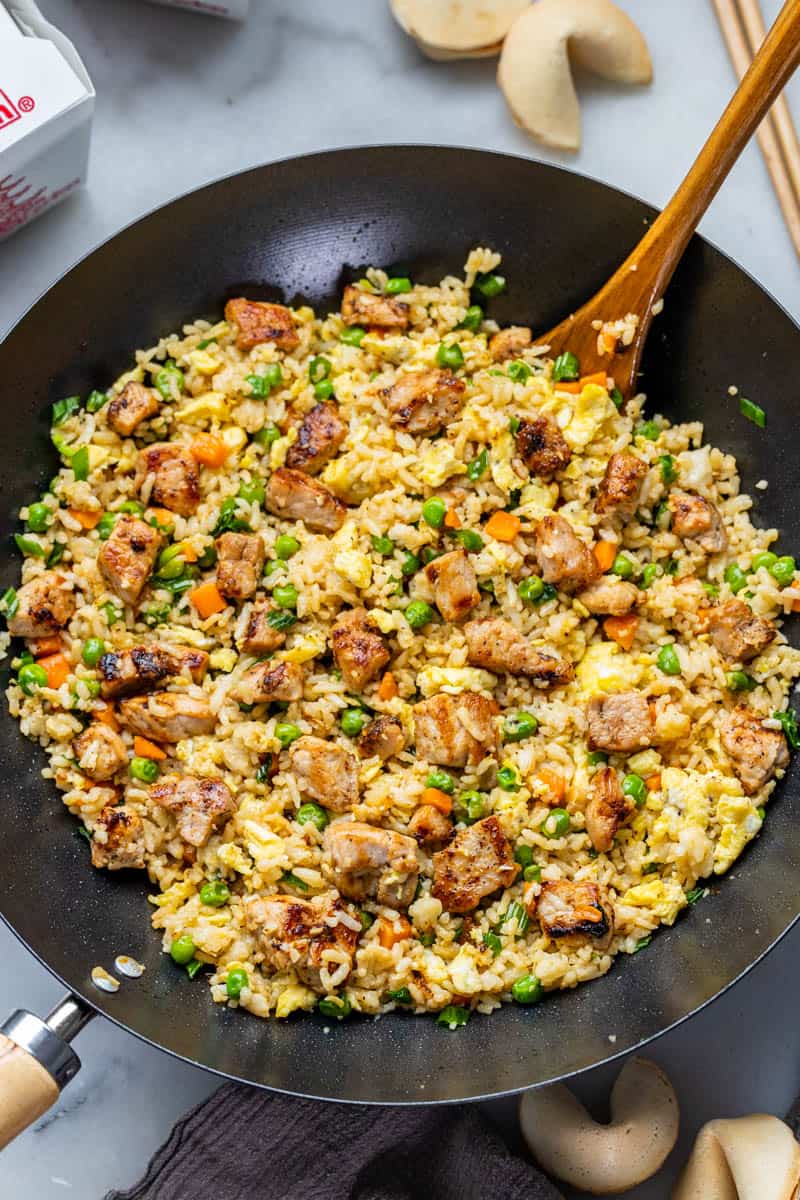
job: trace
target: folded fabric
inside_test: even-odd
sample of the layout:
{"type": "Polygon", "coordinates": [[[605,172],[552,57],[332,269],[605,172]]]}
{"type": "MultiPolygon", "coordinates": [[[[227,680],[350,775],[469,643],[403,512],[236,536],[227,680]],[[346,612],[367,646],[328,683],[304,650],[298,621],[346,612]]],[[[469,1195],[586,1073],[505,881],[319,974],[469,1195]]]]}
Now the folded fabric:
{"type": "Polygon", "coordinates": [[[154,1156],[143,1179],[129,1191],[111,1191],[105,1200],[193,1200],[210,1195],[216,1200],[433,1200],[485,1200],[485,1196],[506,1196],[521,1200],[563,1200],[563,1196],[531,1163],[512,1153],[482,1115],[472,1106],[393,1108],[322,1103],[285,1097],[238,1085],[226,1085],[176,1124],[168,1141],[154,1156]]]}

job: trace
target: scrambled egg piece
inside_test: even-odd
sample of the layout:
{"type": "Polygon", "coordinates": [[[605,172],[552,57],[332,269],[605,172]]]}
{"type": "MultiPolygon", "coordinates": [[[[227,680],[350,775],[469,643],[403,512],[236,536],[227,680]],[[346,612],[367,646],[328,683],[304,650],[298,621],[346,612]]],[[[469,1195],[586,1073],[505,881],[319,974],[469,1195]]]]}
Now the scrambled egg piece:
{"type": "Polygon", "coordinates": [[[474,947],[467,945],[461,947],[457,955],[449,965],[449,971],[454,991],[461,995],[470,995],[481,991],[483,984],[476,959],[478,953],[474,947]]]}
{"type": "Polygon", "coordinates": [[[182,879],[177,881],[159,895],[148,897],[149,902],[160,908],[169,906],[177,909],[196,892],[195,885],[187,879],[182,879]]]}
{"type": "Polygon", "coordinates": [[[338,574],[346,579],[359,589],[366,589],[370,584],[372,577],[372,564],[367,554],[352,549],[338,551],[334,558],[333,565],[338,574]]]}
{"type": "Polygon", "coordinates": [[[371,487],[364,480],[356,477],[353,472],[358,460],[358,454],[345,453],[334,459],[326,466],[320,477],[323,482],[340,498],[350,503],[357,504],[370,495],[371,487]]]}
{"type": "Polygon", "coordinates": [[[589,696],[623,691],[636,686],[642,678],[643,666],[636,658],[622,651],[617,644],[609,642],[590,644],[576,669],[576,675],[582,690],[589,696]]]}
{"type": "Polygon", "coordinates": [[[234,843],[226,843],[219,848],[217,855],[220,862],[225,866],[245,876],[252,874],[253,870],[253,864],[245,855],[240,847],[234,843]]]}
{"type": "Polygon", "coordinates": [[[455,694],[464,691],[487,691],[494,687],[497,681],[495,676],[489,672],[478,668],[456,668],[428,667],[421,670],[417,676],[417,685],[422,695],[428,697],[440,692],[455,694]]]}
{"type": "Polygon", "coordinates": [[[285,1018],[298,1009],[312,1010],[316,1003],[316,995],[312,990],[297,984],[290,984],[279,995],[276,1003],[275,1014],[276,1018],[285,1018]]]}
{"type": "Polygon", "coordinates": [[[284,465],[288,451],[292,444],[296,441],[298,434],[297,429],[293,427],[288,431],[286,435],[276,440],[272,445],[270,451],[270,468],[273,472],[284,465]]]}
{"type": "Polygon", "coordinates": [[[108,448],[92,444],[88,444],[89,467],[90,471],[94,471],[98,467],[107,461],[111,457],[111,452],[108,448]]]}
{"type": "Polygon", "coordinates": [[[228,673],[233,670],[238,660],[238,655],[233,649],[221,647],[211,652],[209,659],[209,664],[212,669],[228,673]]]}
{"type": "Polygon", "coordinates": [[[539,520],[551,512],[558,497],[559,490],[557,484],[546,485],[538,483],[530,483],[523,487],[517,511],[521,513],[530,520],[539,520]]]}
{"type": "Polygon", "coordinates": [[[224,421],[229,413],[229,405],[226,397],[223,393],[216,391],[209,391],[195,398],[176,413],[176,418],[182,420],[195,420],[204,419],[224,421]]]}
{"type": "Polygon", "coordinates": [[[714,853],[713,869],[715,874],[722,874],[727,871],[749,841],[760,831],[762,819],[752,801],[743,795],[724,795],[719,800],[716,813],[720,828],[720,834],[714,853]]]}
{"type": "Polygon", "coordinates": [[[276,656],[284,661],[301,664],[311,660],[324,652],[326,647],[326,641],[323,635],[312,633],[306,636],[299,637],[293,646],[289,649],[276,656]]]}
{"type": "Polygon", "coordinates": [[[457,456],[450,442],[443,440],[433,444],[421,453],[416,470],[418,476],[423,482],[432,487],[437,487],[444,483],[447,479],[464,471],[466,465],[457,456]]]}
{"type": "Polygon", "coordinates": [[[493,443],[490,461],[490,470],[493,481],[503,492],[509,492],[523,486],[525,479],[516,474],[511,464],[511,460],[515,453],[515,441],[510,432],[506,431],[493,443]]]}
{"type": "Polygon", "coordinates": [[[616,414],[616,409],[606,389],[597,384],[587,384],[576,399],[574,411],[572,417],[562,430],[564,438],[573,450],[581,451],[594,440],[605,421],[616,414]]]}
{"type": "Polygon", "coordinates": [[[209,375],[215,374],[221,364],[219,360],[205,350],[197,349],[188,353],[186,357],[191,366],[200,374],[209,375]]]}
{"type": "Polygon", "coordinates": [[[673,924],[678,913],[686,904],[685,894],[681,884],[674,880],[653,879],[636,885],[621,896],[621,904],[649,909],[658,920],[669,925],[673,924]]]}

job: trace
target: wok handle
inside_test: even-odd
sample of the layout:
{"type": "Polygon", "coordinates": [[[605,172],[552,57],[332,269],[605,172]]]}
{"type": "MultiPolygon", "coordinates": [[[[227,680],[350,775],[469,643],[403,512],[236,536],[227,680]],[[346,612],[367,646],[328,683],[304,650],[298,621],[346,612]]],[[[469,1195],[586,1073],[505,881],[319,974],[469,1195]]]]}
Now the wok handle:
{"type": "Polygon", "coordinates": [[[0,1149],[4,1148],[20,1133],[39,1118],[56,1102],[62,1090],[78,1072],[82,1063],[69,1043],[94,1013],[76,997],[68,994],[44,1021],[24,1010],[17,1010],[0,1028],[0,1149]]]}

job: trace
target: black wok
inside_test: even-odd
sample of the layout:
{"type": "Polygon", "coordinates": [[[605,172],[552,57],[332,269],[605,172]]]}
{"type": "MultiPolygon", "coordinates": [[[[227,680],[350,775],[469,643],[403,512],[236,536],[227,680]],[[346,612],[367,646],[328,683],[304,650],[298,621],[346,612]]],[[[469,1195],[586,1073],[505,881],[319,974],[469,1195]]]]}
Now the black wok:
{"type": "MultiPolygon", "coordinates": [[[[522,159],[459,149],[388,147],[326,153],[266,166],[206,187],[146,217],[89,255],[38,302],[0,346],[3,407],[0,417],[0,585],[15,583],[20,565],[12,541],[18,507],[44,485],[56,465],[48,443],[49,405],[57,397],[102,387],[128,366],[132,347],[146,346],[196,313],[217,318],[227,297],[241,293],[335,307],[344,282],[367,263],[398,267],[429,283],[460,269],[471,246],[488,245],[502,252],[509,292],[491,304],[491,316],[546,330],[604,281],[638,239],[653,210],[629,196],[569,172],[522,159]]],[[[428,1019],[400,1015],[330,1024],[316,1016],[269,1023],[213,1005],[203,982],[193,983],[163,955],[149,925],[148,886],[140,874],[113,876],[90,869],[87,851],[54,786],[39,777],[44,758],[6,716],[0,723],[0,772],[6,783],[2,820],[2,915],[32,952],[74,993],[129,1031],[202,1067],[260,1086],[325,1099],[390,1103],[453,1101],[495,1095],[550,1081],[599,1064],[662,1033],[727,988],[784,934],[800,913],[799,774],[794,765],[771,803],[764,832],[709,896],[635,957],[620,957],[606,978],[528,1009],[509,1006],[452,1034],[428,1019]],[[91,967],[111,964],[118,953],[130,953],[148,966],[144,977],[107,996],[90,984],[91,967]]],[[[650,409],[680,421],[703,419],[708,439],[738,456],[745,489],[756,497],[756,521],[782,530],[784,553],[800,551],[796,450],[800,329],[747,274],[698,236],[690,245],[649,341],[644,367],[650,409]],[[769,413],[766,432],[744,421],[727,389],[734,383],[769,413]],[[768,492],[752,491],[755,481],[769,477],[768,492]]]]}

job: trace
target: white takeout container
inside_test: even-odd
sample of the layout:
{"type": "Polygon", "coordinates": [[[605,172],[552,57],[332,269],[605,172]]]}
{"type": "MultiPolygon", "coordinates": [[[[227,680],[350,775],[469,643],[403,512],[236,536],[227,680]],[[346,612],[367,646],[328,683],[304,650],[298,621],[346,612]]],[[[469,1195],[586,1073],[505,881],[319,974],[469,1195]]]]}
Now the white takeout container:
{"type": "Polygon", "coordinates": [[[33,0],[0,0],[0,241],[82,186],[86,178],[95,92],[87,72],[70,41],[45,20],[33,0]]]}
{"type": "Polygon", "coordinates": [[[206,15],[210,15],[232,19],[243,19],[247,16],[250,5],[250,0],[149,0],[153,3],[206,15]]]}

